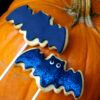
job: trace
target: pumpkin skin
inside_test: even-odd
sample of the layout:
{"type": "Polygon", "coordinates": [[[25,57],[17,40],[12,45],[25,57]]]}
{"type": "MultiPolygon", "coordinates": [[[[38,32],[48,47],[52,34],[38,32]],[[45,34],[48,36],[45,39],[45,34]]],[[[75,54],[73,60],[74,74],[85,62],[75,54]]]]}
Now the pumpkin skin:
{"type": "Polygon", "coordinates": [[[97,13],[97,16],[92,18],[93,20],[93,22],[99,33],[100,31],[100,20],[99,22],[100,18],[100,8],[99,4],[100,6],[100,1],[96,0],[93,0],[93,5],[92,3],[93,7],[92,5],[93,9],[93,12],[97,13]]]}
{"type": "MultiPolygon", "coordinates": [[[[69,42],[68,46],[62,55],[57,53],[56,50],[51,51],[47,48],[42,48],[38,46],[36,47],[38,48],[47,56],[53,53],[57,56],[64,60],[68,62],[67,70],[68,68],[72,68],[76,71],[79,70],[83,73],[84,79],[84,91],[82,96],[79,100],[100,100],[100,66],[100,58],[99,54],[100,50],[100,37],[99,32],[97,32],[94,28],[86,26],[85,24],[78,24],[71,28],[72,20],[73,22],[73,17],[70,16],[61,8],[65,6],[65,4],[70,6],[72,2],[68,2],[65,0],[60,1],[56,0],[24,0],[26,1],[20,0],[15,0],[11,5],[7,12],[2,15],[0,19],[0,76],[2,73],[12,60],[24,44],[25,43],[23,37],[23,35],[19,34],[19,31],[14,28],[13,24],[8,24],[5,19],[11,11],[12,11],[18,7],[19,7],[26,4],[32,9],[36,12],[40,11],[41,10],[46,13],[54,17],[55,18],[54,23],[57,24],[61,24],[61,25],[69,28],[69,42]]],[[[34,79],[29,77],[29,72],[23,72],[21,68],[22,67],[18,67],[12,66],[12,68],[11,69],[0,83],[0,100],[31,100],[33,96],[36,92],[38,88],[34,79]]],[[[64,93],[62,92],[58,94],[56,94],[52,91],[47,93],[45,93],[41,91],[37,99],[38,100],[74,100],[73,96],[72,95],[64,96],[64,93]]],[[[99,24],[95,22],[97,22],[96,18],[100,18],[96,16],[93,20],[94,24],[95,24],[97,29],[99,30],[99,24]]],[[[28,46],[26,49],[33,48],[28,46]]]]}

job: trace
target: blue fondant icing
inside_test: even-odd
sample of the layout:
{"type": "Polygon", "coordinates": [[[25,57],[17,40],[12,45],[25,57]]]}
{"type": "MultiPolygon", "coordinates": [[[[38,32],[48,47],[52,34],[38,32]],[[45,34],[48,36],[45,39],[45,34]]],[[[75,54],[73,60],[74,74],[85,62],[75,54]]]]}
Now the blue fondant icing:
{"type": "Polygon", "coordinates": [[[53,55],[51,56],[47,59],[44,58],[44,54],[41,54],[39,50],[40,49],[32,49],[28,51],[27,51],[20,56],[16,61],[16,63],[24,63],[25,65],[25,69],[34,68],[35,70],[33,74],[33,76],[39,76],[40,78],[40,83],[41,87],[46,88],[48,86],[53,84],[55,87],[56,88],[60,88],[58,87],[62,86],[64,87],[66,92],[68,92],[72,91],[74,94],[75,98],[79,98],[79,97],[81,94],[83,88],[83,84],[82,75],[80,72],[76,72],[74,73],[72,69],[70,69],[66,71],[64,70],[65,62],[66,61],[63,61],[57,58],[53,55]]]}
{"type": "Polygon", "coordinates": [[[40,11],[38,13],[34,14],[32,14],[32,10],[27,8],[29,7],[27,5],[23,5],[25,6],[22,6],[16,9],[8,15],[6,19],[7,21],[12,20],[14,20],[14,24],[16,25],[20,23],[24,24],[23,25],[21,28],[21,30],[23,30],[27,31],[26,38],[29,41],[31,41],[35,39],[36,38],[38,38],[40,42],[44,42],[42,41],[47,40],[48,42],[48,46],[50,47],[54,46],[56,47],[58,52],[61,53],[63,51],[65,43],[66,35],[66,29],[64,27],[60,28],[58,28],[58,25],[54,24],[56,25],[50,25],[50,21],[49,23],[51,17],[48,15],[47,15],[40,11]]]}

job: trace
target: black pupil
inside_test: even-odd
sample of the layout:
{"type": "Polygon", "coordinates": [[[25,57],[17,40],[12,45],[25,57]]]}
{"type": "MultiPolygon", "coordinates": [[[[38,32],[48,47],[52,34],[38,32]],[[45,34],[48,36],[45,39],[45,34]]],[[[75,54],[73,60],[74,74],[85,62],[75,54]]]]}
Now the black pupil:
{"type": "Polygon", "coordinates": [[[59,63],[56,65],[59,67],[62,65],[59,63]]]}

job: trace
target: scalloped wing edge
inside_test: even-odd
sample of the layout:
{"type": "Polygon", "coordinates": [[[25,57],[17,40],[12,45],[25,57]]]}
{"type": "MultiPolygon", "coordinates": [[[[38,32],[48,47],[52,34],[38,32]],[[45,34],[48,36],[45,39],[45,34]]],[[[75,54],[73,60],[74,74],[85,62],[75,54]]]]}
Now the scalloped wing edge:
{"type": "MultiPolygon", "coordinates": [[[[17,66],[21,66],[24,72],[28,71],[32,71],[30,73],[30,77],[35,79],[36,81],[36,83],[38,87],[39,88],[43,91],[46,92],[50,92],[52,90],[56,93],[60,93],[63,89],[65,96],[72,95],[74,95],[72,96],[76,99],[74,100],[79,100],[81,97],[83,93],[84,87],[84,80],[82,72],[79,70],[76,72],[80,72],[82,79],[82,88],[83,86],[80,96],[77,98],[76,98],[73,91],[66,92],[64,86],[60,86],[59,88],[54,88],[56,87],[52,84],[48,86],[45,88],[43,88],[40,84],[40,77],[38,76],[34,76],[33,74],[35,70],[34,68],[25,69],[25,64],[23,63],[18,63],[14,65],[17,66]]],[[[70,68],[66,71],[71,70],[75,73],[75,71],[71,68],[70,68]]]]}

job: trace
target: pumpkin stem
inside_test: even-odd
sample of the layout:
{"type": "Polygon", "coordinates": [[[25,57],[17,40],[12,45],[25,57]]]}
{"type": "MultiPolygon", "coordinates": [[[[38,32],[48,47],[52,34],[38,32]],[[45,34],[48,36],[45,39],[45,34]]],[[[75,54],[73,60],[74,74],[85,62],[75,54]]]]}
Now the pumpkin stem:
{"type": "Polygon", "coordinates": [[[92,21],[92,17],[97,14],[93,13],[92,8],[92,0],[73,0],[72,5],[71,7],[65,7],[65,9],[69,15],[74,17],[74,22],[73,20],[72,26],[73,26],[78,23],[85,23],[87,25],[95,28],[95,27],[92,21]]]}
{"type": "Polygon", "coordinates": [[[73,0],[72,6],[70,7],[65,7],[65,9],[69,15],[74,17],[74,21],[73,21],[72,25],[73,27],[76,23],[77,25],[78,20],[79,22],[80,13],[80,9],[81,5],[80,7],[81,0],[73,0]]]}

